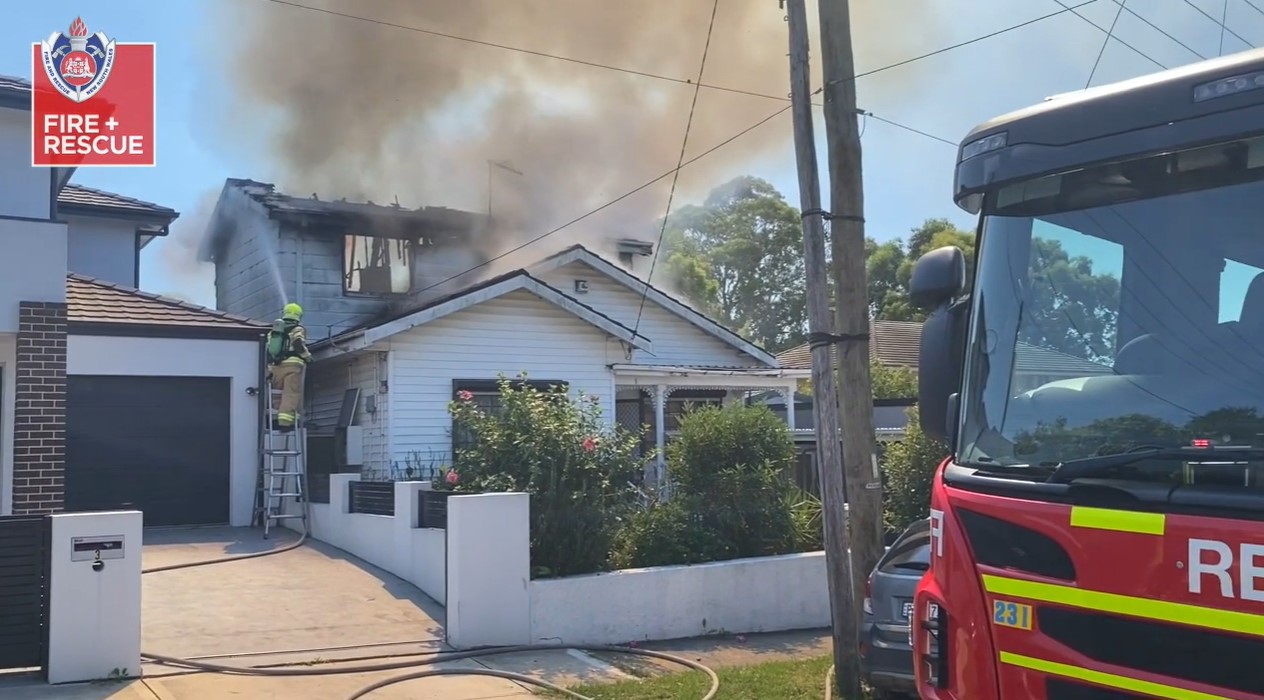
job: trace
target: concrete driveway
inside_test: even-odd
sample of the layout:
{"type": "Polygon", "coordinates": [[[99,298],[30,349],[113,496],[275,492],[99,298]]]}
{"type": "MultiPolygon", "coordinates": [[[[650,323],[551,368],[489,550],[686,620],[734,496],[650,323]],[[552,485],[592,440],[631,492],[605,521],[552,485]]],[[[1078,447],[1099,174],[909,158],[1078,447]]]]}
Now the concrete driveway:
{"type": "MultiPolygon", "coordinates": [[[[310,540],[297,550],[234,562],[148,574],[143,577],[143,651],[239,667],[254,666],[294,669],[309,667],[334,668],[415,660],[418,654],[451,649],[443,643],[443,608],[409,583],[323,543],[310,540]]],[[[341,700],[373,682],[409,672],[404,670],[293,677],[262,677],[195,672],[147,662],[142,680],[53,687],[33,680],[0,679],[0,699],[15,700],[341,700]]],[[[146,530],[143,565],[148,568],[272,550],[293,542],[297,536],[284,530],[263,541],[260,530],[225,528],[146,530]]],[[[588,656],[551,651],[445,663],[438,667],[483,669],[494,668],[525,673],[565,685],[622,676],[614,669],[588,656]]],[[[466,676],[419,679],[374,692],[369,700],[523,700],[540,697],[514,682],[486,677],[466,676]]]]}
{"type": "MultiPolygon", "coordinates": [[[[153,653],[241,666],[265,664],[299,668],[314,661],[331,662],[341,659],[360,659],[358,665],[404,660],[397,656],[443,650],[443,608],[406,582],[323,543],[310,541],[297,550],[254,559],[144,575],[143,650],[153,653]]],[[[157,700],[300,700],[343,700],[360,687],[406,671],[282,678],[257,677],[187,672],[147,663],[142,685],[157,700]]],[[[221,528],[146,531],[144,559],[145,568],[260,551],[291,543],[296,537],[284,530],[265,542],[258,530],[221,528]]],[[[373,693],[372,700],[401,700],[418,697],[470,700],[534,697],[522,687],[509,681],[482,677],[446,677],[414,681],[373,693]]],[[[481,668],[475,661],[464,661],[444,666],[481,668]]]]}

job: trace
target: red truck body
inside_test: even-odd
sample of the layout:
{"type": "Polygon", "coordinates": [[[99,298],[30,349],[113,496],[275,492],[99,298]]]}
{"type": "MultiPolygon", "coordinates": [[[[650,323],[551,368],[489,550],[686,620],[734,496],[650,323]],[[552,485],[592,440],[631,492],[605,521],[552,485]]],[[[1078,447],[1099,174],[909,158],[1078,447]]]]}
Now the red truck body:
{"type": "Polygon", "coordinates": [[[981,493],[944,484],[945,461],[935,479],[931,508],[931,567],[917,590],[912,630],[919,693],[926,700],[1171,698],[1175,700],[1264,699],[1264,528],[1259,521],[1089,508],[981,493]]]}

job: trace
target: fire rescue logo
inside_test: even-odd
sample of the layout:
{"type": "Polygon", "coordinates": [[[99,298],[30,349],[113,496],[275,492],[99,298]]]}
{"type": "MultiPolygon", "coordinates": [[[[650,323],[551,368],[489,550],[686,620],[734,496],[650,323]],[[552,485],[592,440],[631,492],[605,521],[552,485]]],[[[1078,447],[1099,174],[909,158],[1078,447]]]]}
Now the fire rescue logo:
{"type": "Polygon", "coordinates": [[[52,87],[69,99],[77,103],[82,103],[98,93],[104,86],[113,68],[116,52],[116,42],[101,32],[90,34],[87,26],[78,16],[70,26],[67,33],[56,32],[40,44],[41,59],[44,71],[52,87]]]}

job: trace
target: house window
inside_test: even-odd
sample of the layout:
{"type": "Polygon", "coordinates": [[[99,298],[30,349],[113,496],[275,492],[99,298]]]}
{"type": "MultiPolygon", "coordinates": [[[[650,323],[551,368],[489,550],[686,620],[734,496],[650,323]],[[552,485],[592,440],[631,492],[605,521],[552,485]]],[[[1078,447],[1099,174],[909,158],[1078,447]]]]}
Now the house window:
{"type": "Polygon", "coordinates": [[[705,406],[721,406],[727,394],[727,390],[678,390],[670,393],[664,404],[664,433],[670,436],[678,431],[681,417],[689,411],[705,406]]]}
{"type": "MultiPolygon", "coordinates": [[[[453,400],[457,399],[461,392],[468,391],[472,396],[471,400],[481,411],[494,415],[498,414],[502,408],[498,380],[453,380],[453,400]]],[[[542,392],[556,392],[559,396],[565,394],[569,387],[568,382],[557,380],[530,380],[525,382],[519,381],[510,381],[511,385],[517,388],[528,386],[542,392]]],[[[467,429],[454,419],[452,427],[452,453],[454,462],[459,451],[472,445],[473,437],[467,429]]]]}
{"type": "Polygon", "coordinates": [[[350,294],[380,295],[393,294],[406,294],[412,291],[412,267],[414,244],[412,240],[348,234],[344,238],[344,292],[350,294]]]}

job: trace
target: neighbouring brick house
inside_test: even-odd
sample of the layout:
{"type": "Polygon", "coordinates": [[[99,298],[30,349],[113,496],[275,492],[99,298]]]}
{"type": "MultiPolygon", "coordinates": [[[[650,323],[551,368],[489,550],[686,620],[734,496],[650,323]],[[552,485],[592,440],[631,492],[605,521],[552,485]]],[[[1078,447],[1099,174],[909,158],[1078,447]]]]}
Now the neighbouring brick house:
{"type": "Polygon", "coordinates": [[[67,341],[66,337],[67,307],[63,303],[21,301],[19,305],[18,331],[16,341],[15,401],[13,427],[13,455],[12,508],[15,513],[41,512],[58,510],[64,501],[64,449],[67,341]]]}
{"type": "Polygon", "coordinates": [[[0,260],[0,515],[131,508],[144,510],[147,524],[250,523],[258,455],[262,323],[138,290],[140,251],[156,237],[165,236],[178,213],[166,207],[72,183],[74,168],[33,168],[30,164],[30,83],[0,75],[0,244],[6,253],[0,260]]]}

